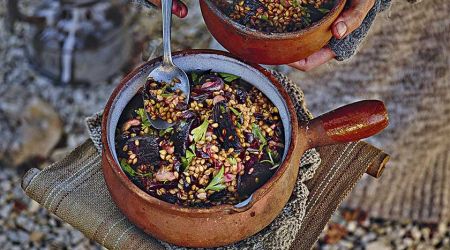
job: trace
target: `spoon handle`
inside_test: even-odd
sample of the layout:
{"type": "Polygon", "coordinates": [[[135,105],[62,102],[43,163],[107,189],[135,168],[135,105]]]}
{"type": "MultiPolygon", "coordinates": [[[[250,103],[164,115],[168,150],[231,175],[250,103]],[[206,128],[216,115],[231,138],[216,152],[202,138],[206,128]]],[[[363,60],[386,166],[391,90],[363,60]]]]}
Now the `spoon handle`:
{"type": "Polygon", "coordinates": [[[162,13],[163,23],[162,21],[163,27],[163,46],[164,52],[163,61],[163,65],[173,65],[171,53],[171,28],[172,6],[172,0],[162,0],[162,13]]]}

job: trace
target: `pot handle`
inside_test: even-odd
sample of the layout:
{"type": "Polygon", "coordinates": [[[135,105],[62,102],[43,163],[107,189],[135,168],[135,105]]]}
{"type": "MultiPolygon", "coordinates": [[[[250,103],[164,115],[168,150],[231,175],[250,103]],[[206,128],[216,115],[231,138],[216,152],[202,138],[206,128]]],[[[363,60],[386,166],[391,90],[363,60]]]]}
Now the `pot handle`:
{"type": "Polygon", "coordinates": [[[15,22],[18,21],[26,22],[39,25],[44,25],[46,21],[44,17],[34,16],[28,16],[21,13],[18,6],[18,1],[20,0],[7,0],[7,11],[6,26],[8,30],[13,31],[15,22]]]}
{"type": "Polygon", "coordinates": [[[385,106],[383,102],[378,100],[364,100],[347,105],[334,110],[322,115],[307,122],[300,124],[302,140],[307,139],[308,148],[311,148],[339,143],[342,143],[355,141],[372,136],[383,130],[388,124],[388,114],[385,106]]]}

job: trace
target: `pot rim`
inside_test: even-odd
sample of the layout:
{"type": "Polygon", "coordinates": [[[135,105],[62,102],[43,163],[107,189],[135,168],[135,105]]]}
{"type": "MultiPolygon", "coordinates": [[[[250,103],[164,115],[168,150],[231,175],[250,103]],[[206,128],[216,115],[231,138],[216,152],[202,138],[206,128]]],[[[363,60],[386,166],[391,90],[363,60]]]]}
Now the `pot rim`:
{"type": "Polygon", "coordinates": [[[271,178],[251,195],[250,201],[245,204],[241,207],[236,207],[236,205],[223,204],[205,208],[200,208],[184,207],[166,202],[150,195],[142,190],[137,186],[128,178],[114,158],[111,151],[116,149],[110,147],[108,140],[107,126],[112,106],[120,92],[125,88],[130,80],[144,68],[148,65],[154,64],[162,60],[162,56],[144,63],[133,70],[125,77],[121,81],[111,94],[105,107],[102,118],[101,130],[102,132],[101,139],[103,147],[102,152],[105,155],[110,167],[123,185],[134,194],[138,196],[150,206],[157,207],[170,211],[192,215],[196,214],[201,215],[213,213],[232,211],[239,212],[245,211],[249,209],[269,192],[273,186],[282,176],[286,172],[287,168],[293,166],[290,162],[296,147],[300,128],[294,106],[287,92],[276,78],[267,70],[261,66],[256,64],[246,62],[225,51],[212,50],[208,49],[190,49],[172,53],[174,57],[201,54],[213,54],[228,57],[250,66],[257,70],[269,79],[286,103],[287,109],[290,116],[291,133],[290,140],[290,147],[281,165],[271,178]]]}
{"type": "Polygon", "coordinates": [[[209,0],[199,0],[205,3],[208,9],[213,12],[215,16],[219,18],[223,22],[231,26],[237,31],[245,35],[250,36],[261,39],[274,40],[294,39],[305,35],[317,29],[323,24],[327,22],[334,17],[335,13],[339,11],[341,6],[345,4],[347,0],[335,0],[336,2],[332,9],[322,18],[318,21],[314,23],[306,28],[296,31],[292,32],[274,33],[268,33],[262,32],[252,28],[247,27],[232,20],[221,11],[209,0]]]}

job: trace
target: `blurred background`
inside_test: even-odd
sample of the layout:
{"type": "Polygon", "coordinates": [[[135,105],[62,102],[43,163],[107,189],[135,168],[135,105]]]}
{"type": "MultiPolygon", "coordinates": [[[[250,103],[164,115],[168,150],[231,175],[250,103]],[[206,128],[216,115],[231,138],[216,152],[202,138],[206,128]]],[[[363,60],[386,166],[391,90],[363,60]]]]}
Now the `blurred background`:
{"type": "MultiPolygon", "coordinates": [[[[59,160],[89,137],[85,125],[85,118],[103,109],[109,95],[125,74],[148,58],[160,56],[161,34],[160,13],[123,0],[102,1],[98,0],[78,0],[77,8],[68,0],[15,1],[1,0],[0,11],[0,235],[0,249],[101,249],[99,245],[86,239],[82,234],[46,211],[35,202],[26,197],[20,186],[21,176],[32,167],[43,168],[59,160]]],[[[388,109],[395,114],[412,114],[421,108],[410,108],[408,100],[401,95],[384,95],[394,89],[372,89],[378,79],[406,82],[411,81],[404,77],[409,74],[414,78],[414,72],[423,72],[418,76],[422,83],[436,82],[449,86],[449,36],[448,4],[445,0],[432,3],[412,5],[404,1],[396,1],[392,9],[378,18],[371,34],[358,55],[349,63],[332,63],[309,73],[300,72],[284,66],[274,68],[290,76],[304,90],[308,106],[315,115],[362,98],[379,98],[387,101],[388,109]],[[418,21],[425,12],[432,16],[435,8],[448,14],[427,45],[428,50],[417,58],[403,55],[402,63],[408,65],[396,71],[387,71],[381,67],[377,72],[372,69],[374,61],[387,66],[389,54],[398,50],[396,44],[404,44],[408,33],[404,30],[398,37],[387,42],[379,37],[392,36],[387,30],[417,22],[416,26],[410,25],[410,30],[427,29],[418,21]],[[356,65],[366,64],[366,68],[355,70],[356,65]],[[417,68],[413,65],[429,65],[429,68],[417,68]],[[401,14],[407,12],[413,13],[414,18],[401,14]]],[[[450,160],[442,165],[444,177],[420,181],[415,176],[402,180],[419,186],[416,191],[426,196],[426,183],[440,181],[440,187],[431,186],[443,194],[439,204],[444,209],[436,215],[410,217],[408,213],[401,215],[393,213],[388,216],[372,211],[360,202],[373,182],[365,177],[343,205],[335,214],[315,246],[321,249],[450,249],[450,231],[446,209],[449,205],[450,174],[444,170],[450,168],[450,160]]],[[[174,51],[189,48],[221,48],[213,39],[205,27],[196,1],[188,1],[189,15],[185,20],[173,19],[172,43],[174,51]]],[[[392,165],[402,167],[401,153],[405,153],[391,140],[402,140],[397,134],[402,127],[391,114],[391,120],[394,125],[381,135],[368,141],[394,155],[392,165]]],[[[442,148],[448,152],[450,148],[446,144],[442,147],[435,147],[433,153],[441,154],[442,148]]],[[[401,182],[399,175],[387,175],[390,182],[401,182]]],[[[416,207],[414,201],[405,211],[416,207]]],[[[385,171],[401,173],[394,168],[385,171]]],[[[388,191],[378,188],[380,194],[388,191]]],[[[410,52],[415,56],[415,51],[409,47],[410,52]]],[[[415,46],[413,42],[408,42],[409,46],[415,46]]]]}

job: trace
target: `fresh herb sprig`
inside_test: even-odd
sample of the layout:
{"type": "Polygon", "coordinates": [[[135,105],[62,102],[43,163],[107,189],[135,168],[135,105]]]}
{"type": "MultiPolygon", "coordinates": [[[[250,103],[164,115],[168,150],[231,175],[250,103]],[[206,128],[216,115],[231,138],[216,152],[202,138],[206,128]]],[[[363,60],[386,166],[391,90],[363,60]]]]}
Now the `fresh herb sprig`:
{"type": "Polygon", "coordinates": [[[195,152],[195,144],[192,144],[186,151],[186,153],[185,157],[181,157],[182,167],[183,165],[183,171],[189,166],[196,155],[195,152]]]}
{"type": "Polygon", "coordinates": [[[229,83],[230,82],[231,82],[240,78],[241,77],[232,74],[226,73],[219,73],[219,74],[223,79],[224,81],[229,83]]]}
{"type": "Polygon", "coordinates": [[[141,126],[142,130],[149,129],[151,128],[151,124],[150,121],[149,121],[144,108],[140,108],[136,110],[135,109],[136,114],[140,117],[142,124],[141,122],[141,126]]]}
{"type": "Polygon", "coordinates": [[[194,142],[197,142],[205,139],[206,134],[208,126],[208,124],[209,124],[207,119],[205,119],[201,125],[196,128],[194,128],[191,132],[191,134],[193,137],[194,142]]]}
{"type": "Polygon", "coordinates": [[[229,108],[236,116],[240,117],[243,115],[241,113],[234,108],[230,106],[229,108]]]}
{"type": "Polygon", "coordinates": [[[167,134],[173,131],[173,127],[169,127],[169,128],[162,130],[159,131],[159,136],[161,136],[161,137],[165,135],[166,134],[167,134]]]}
{"type": "Polygon", "coordinates": [[[258,138],[260,142],[260,147],[259,149],[261,152],[265,145],[267,145],[267,141],[262,132],[260,128],[257,124],[252,123],[252,132],[254,136],[258,138]]]}
{"type": "Polygon", "coordinates": [[[222,166],[220,170],[214,177],[205,189],[206,190],[212,190],[217,192],[222,190],[226,188],[226,185],[222,184],[224,183],[224,167],[222,166]]]}
{"type": "Polygon", "coordinates": [[[272,156],[271,151],[272,150],[267,150],[268,156],[269,156],[269,160],[264,160],[259,163],[262,163],[267,162],[271,164],[273,166],[269,168],[272,170],[278,167],[279,167],[280,164],[279,163],[275,163],[272,156]]]}
{"type": "Polygon", "coordinates": [[[122,159],[120,163],[122,170],[126,173],[132,177],[138,176],[141,177],[151,177],[152,175],[152,173],[151,172],[144,174],[139,173],[134,170],[127,162],[125,159],[122,159]]]}

